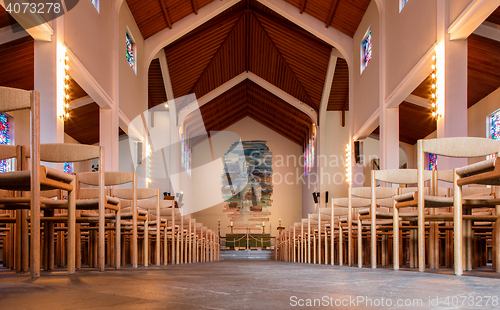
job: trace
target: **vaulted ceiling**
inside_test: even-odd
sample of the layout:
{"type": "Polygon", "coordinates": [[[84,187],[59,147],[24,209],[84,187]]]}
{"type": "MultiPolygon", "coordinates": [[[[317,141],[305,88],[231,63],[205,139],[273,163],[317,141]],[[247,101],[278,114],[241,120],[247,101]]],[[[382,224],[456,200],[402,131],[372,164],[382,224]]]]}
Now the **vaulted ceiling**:
{"type": "MultiPolygon", "coordinates": [[[[163,49],[168,61],[175,98],[193,93],[199,98],[243,72],[252,72],[318,111],[325,79],[329,56],[332,47],[254,0],[243,0],[163,49]]],[[[295,114],[298,110],[250,81],[246,81],[203,106],[201,114],[209,119],[204,123],[208,130],[219,130],[246,116],[252,117],[297,143],[304,145],[304,128],[296,118],[309,119],[295,114]],[[262,97],[290,113],[283,117],[276,107],[264,102],[262,97]],[[223,117],[215,117],[213,111],[232,111],[223,117]],[[278,122],[285,130],[279,129],[278,122]]],[[[468,107],[472,106],[500,86],[500,42],[473,34],[468,38],[468,107]]],[[[163,29],[176,26],[176,22],[202,8],[214,0],[126,0],[144,37],[148,38],[163,29]]],[[[298,11],[307,13],[325,23],[325,27],[332,27],[350,36],[354,34],[370,1],[328,0],[276,0],[291,3],[298,11]]],[[[28,89],[34,89],[34,42],[29,36],[0,45],[0,85],[28,89]]],[[[400,106],[400,141],[414,143],[435,130],[435,122],[430,119],[430,110],[405,101],[400,106]]],[[[65,131],[82,143],[95,143],[99,141],[99,107],[94,103],[71,110],[71,119],[66,123],[65,131]]],[[[344,59],[338,58],[328,102],[328,111],[348,110],[349,76],[348,65],[344,59]]],[[[149,67],[149,106],[152,107],[167,101],[160,64],[157,58],[149,67]]],[[[430,80],[428,77],[412,94],[425,99],[429,98],[430,80]]],[[[87,95],[73,80],[70,84],[72,101],[87,95]]],[[[0,6],[0,28],[16,23],[0,6]]],[[[498,8],[486,21],[500,26],[500,11],[498,8]]]]}
{"type": "Polygon", "coordinates": [[[194,137],[191,143],[196,144],[207,137],[202,135],[206,132],[223,130],[245,117],[249,117],[296,143],[303,146],[309,138],[309,132],[312,127],[312,120],[305,114],[299,110],[248,79],[241,83],[215,98],[215,99],[200,107],[202,119],[199,118],[199,114],[193,113],[186,118],[183,124],[188,137],[194,137]]]}

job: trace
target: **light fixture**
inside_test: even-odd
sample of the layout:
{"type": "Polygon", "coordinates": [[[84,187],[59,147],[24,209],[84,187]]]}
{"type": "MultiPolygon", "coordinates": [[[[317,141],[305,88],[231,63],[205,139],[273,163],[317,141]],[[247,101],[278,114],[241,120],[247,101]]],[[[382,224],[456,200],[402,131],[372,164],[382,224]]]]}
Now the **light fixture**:
{"type": "Polygon", "coordinates": [[[167,110],[169,109],[169,105],[170,104],[166,103],[164,105],[167,110]]]}
{"type": "Polygon", "coordinates": [[[69,83],[70,77],[68,73],[69,67],[69,58],[67,55],[67,48],[63,45],[58,45],[58,57],[59,61],[57,65],[57,100],[58,104],[57,113],[58,117],[64,121],[68,120],[69,116],[69,101],[70,97],[69,92],[69,83]]]}
{"type": "Polygon", "coordinates": [[[431,66],[432,70],[431,79],[432,77],[431,92],[431,96],[432,116],[437,120],[444,115],[444,107],[442,102],[444,98],[443,92],[444,90],[442,84],[444,80],[443,74],[442,55],[441,56],[442,51],[440,46],[436,45],[434,54],[432,57],[433,62],[431,66]]]}

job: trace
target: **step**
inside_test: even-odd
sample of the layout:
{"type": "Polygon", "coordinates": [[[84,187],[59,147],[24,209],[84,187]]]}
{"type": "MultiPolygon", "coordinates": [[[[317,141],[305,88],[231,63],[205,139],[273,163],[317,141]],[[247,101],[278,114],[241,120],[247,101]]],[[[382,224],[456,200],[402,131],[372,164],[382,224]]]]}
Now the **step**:
{"type": "Polygon", "coordinates": [[[221,260],[274,260],[274,250],[225,250],[220,252],[221,260]]]}

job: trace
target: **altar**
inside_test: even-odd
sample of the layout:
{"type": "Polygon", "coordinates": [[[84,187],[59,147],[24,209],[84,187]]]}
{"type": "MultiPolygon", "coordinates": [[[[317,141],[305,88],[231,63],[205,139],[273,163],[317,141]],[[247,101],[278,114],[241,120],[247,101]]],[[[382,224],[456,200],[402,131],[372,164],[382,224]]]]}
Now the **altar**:
{"type": "Polygon", "coordinates": [[[226,248],[231,249],[262,249],[267,248],[268,250],[271,246],[271,239],[275,237],[270,237],[270,234],[245,234],[239,233],[237,234],[227,234],[225,238],[226,242],[226,248]]]}

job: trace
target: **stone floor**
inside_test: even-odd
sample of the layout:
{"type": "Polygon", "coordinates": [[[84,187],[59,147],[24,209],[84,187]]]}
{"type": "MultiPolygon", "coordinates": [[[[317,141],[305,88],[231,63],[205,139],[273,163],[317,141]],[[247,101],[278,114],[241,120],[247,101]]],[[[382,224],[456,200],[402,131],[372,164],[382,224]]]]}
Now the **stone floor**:
{"type": "Polygon", "coordinates": [[[15,273],[0,269],[0,309],[187,309],[279,309],[300,308],[319,309],[324,308],[435,309],[500,309],[500,279],[477,277],[403,271],[396,272],[386,269],[373,270],[334,266],[314,265],[268,261],[221,261],[221,262],[132,269],[126,267],[119,271],[111,270],[102,273],[92,270],[83,270],[72,276],[67,276],[64,271],[45,273],[38,279],[30,279],[28,275],[15,273]]]}

